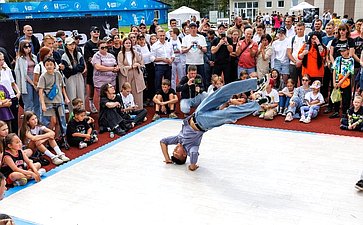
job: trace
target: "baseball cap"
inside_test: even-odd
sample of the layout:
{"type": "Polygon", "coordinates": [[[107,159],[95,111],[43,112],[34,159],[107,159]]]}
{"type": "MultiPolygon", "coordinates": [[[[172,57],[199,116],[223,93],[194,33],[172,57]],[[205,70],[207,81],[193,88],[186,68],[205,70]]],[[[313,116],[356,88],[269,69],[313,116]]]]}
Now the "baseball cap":
{"type": "Polygon", "coordinates": [[[217,28],[219,29],[221,27],[227,28],[226,27],[222,22],[220,25],[219,24],[217,28]]]}
{"type": "Polygon", "coordinates": [[[319,80],[315,80],[310,87],[312,89],[319,89],[321,86],[321,82],[319,80]]]}
{"type": "Polygon", "coordinates": [[[58,42],[63,42],[63,39],[61,37],[57,37],[56,40],[58,42]]]}
{"type": "Polygon", "coordinates": [[[282,33],[281,32],[286,34],[286,29],[283,27],[282,27],[278,29],[278,33],[282,33]]]}
{"type": "Polygon", "coordinates": [[[354,25],[354,21],[351,19],[350,19],[345,23],[348,25],[354,25]]]}
{"type": "Polygon", "coordinates": [[[96,26],[92,26],[90,29],[91,32],[98,31],[100,31],[100,29],[96,26]]]}
{"type": "Polygon", "coordinates": [[[105,36],[102,40],[106,42],[112,41],[112,38],[108,36],[105,36]]]}
{"type": "Polygon", "coordinates": [[[75,43],[75,40],[71,37],[67,37],[65,40],[65,44],[68,45],[73,44],[71,43],[75,43]]]}
{"type": "Polygon", "coordinates": [[[346,47],[341,47],[337,50],[340,51],[345,51],[349,49],[346,47]]]}

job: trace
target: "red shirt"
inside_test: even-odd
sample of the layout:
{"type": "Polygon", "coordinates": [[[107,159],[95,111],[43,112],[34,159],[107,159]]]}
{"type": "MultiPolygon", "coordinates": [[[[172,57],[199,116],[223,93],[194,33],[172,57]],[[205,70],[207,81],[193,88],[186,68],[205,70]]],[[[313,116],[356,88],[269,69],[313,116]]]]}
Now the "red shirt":
{"type": "Polygon", "coordinates": [[[248,43],[245,41],[247,40],[240,40],[238,44],[240,49],[243,50],[244,50],[239,57],[239,60],[238,65],[241,67],[249,69],[255,67],[256,67],[256,57],[251,57],[251,53],[250,55],[251,50],[255,51],[257,55],[258,46],[257,42],[256,42],[252,40],[248,43]],[[248,46],[246,49],[247,44],[248,46]]]}

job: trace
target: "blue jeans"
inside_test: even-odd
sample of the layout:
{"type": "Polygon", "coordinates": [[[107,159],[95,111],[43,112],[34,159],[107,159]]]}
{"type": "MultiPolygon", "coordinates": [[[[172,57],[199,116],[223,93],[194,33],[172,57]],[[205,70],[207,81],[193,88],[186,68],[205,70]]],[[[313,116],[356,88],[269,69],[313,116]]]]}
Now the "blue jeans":
{"type": "Polygon", "coordinates": [[[190,111],[191,107],[198,107],[205,98],[206,98],[207,94],[206,92],[202,92],[193,98],[185,99],[181,99],[180,103],[180,107],[181,111],[185,114],[188,114],[190,111]]]}
{"type": "Polygon", "coordinates": [[[315,118],[318,114],[320,107],[320,106],[315,105],[313,106],[302,106],[300,107],[301,115],[302,116],[306,117],[315,118]]]}
{"type": "Polygon", "coordinates": [[[280,109],[282,108],[286,108],[286,109],[288,108],[291,97],[288,97],[284,95],[283,96],[279,96],[279,105],[280,109]]]}
{"type": "MultiPolygon", "coordinates": [[[[67,124],[66,119],[65,106],[63,102],[62,105],[63,116],[60,116],[61,120],[61,129],[63,129],[62,133],[66,134],[67,124]]],[[[50,122],[51,118],[51,116],[47,116],[41,115],[41,116],[40,120],[43,125],[47,127],[49,127],[50,122]]],[[[58,118],[56,123],[58,124],[58,118]]]]}
{"type": "Polygon", "coordinates": [[[39,119],[41,114],[40,111],[40,107],[39,96],[37,92],[32,85],[30,85],[27,81],[26,86],[27,90],[27,94],[22,94],[22,97],[24,105],[24,111],[30,111],[34,112],[37,116],[39,119]]]}
{"type": "Polygon", "coordinates": [[[291,112],[294,118],[299,118],[299,115],[296,113],[300,108],[303,104],[303,101],[298,97],[294,96],[290,99],[296,104],[293,106],[289,105],[288,108],[287,113],[291,112]]]}
{"type": "Polygon", "coordinates": [[[218,107],[227,102],[233,95],[246,92],[257,89],[257,79],[248,79],[246,80],[242,80],[230,83],[226,85],[214,92],[205,99],[203,101],[195,111],[195,117],[196,121],[200,127],[204,130],[209,130],[227,123],[234,123],[239,119],[247,116],[260,109],[260,105],[256,101],[252,101],[238,106],[230,106],[222,110],[219,110],[218,107]]]}
{"type": "Polygon", "coordinates": [[[240,74],[242,70],[244,70],[249,74],[253,73],[251,72],[256,72],[256,68],[255,67],[251,68],[245,68],[238,66],[238,72],[237,70],[238,75],[237,73],[238,80],[240,78],[240,74]]]}

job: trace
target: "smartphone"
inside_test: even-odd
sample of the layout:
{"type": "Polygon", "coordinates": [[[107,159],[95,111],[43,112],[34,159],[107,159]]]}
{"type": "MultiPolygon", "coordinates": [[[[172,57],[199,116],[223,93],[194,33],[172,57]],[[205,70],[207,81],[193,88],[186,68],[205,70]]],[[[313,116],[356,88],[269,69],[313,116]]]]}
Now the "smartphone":
{"type": "Polygon", "coordinates": [[[309,51],[310,46],[308,45],[310,44],[306,44],[305,46],[305,50],[309,51]]]}
{"type": "Polygon", "coordinates": [[[221,36],[221,38],[225,38],[226,36],[226,34],[224,32],[220,34],[221,36]]]}

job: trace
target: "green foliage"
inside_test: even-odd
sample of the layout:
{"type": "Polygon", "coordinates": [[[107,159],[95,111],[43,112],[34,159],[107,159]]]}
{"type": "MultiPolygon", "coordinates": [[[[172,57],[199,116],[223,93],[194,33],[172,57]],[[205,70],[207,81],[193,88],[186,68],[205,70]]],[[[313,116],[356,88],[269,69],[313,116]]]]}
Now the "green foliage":
{"type": "MultiPolygon", "coordinates": [[[[210,7],[213,6],[214,2],[213,0],[164,0],[165,3],[170,4],[173,10],[178,8],[182,6],[186,6],[196,10],[200,12],[201,16],[208,15],[209,13],[210,7]]],[[[223,1],[227,1],[228,4],[228,0],[221,0],[223,1]]],[[[214,0],[217,2],[220,0],[214,0]]]]}

